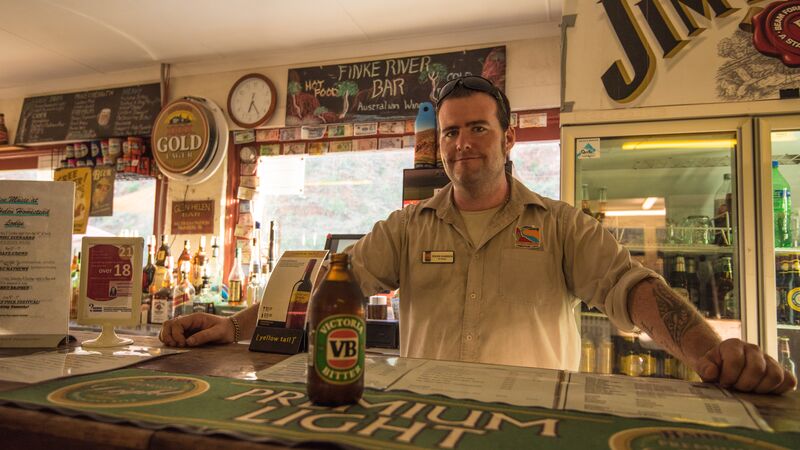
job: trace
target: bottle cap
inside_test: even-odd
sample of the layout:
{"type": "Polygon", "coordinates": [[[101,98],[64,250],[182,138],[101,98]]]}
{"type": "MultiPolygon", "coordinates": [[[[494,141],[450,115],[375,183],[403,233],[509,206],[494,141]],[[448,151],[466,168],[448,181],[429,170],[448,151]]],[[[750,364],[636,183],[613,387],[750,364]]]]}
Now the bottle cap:
{"type": "Polygon", "coordinates": [[[777,160],[772,160],[772,167],[775,168],[779,167],[779,164],[777,160]]]}

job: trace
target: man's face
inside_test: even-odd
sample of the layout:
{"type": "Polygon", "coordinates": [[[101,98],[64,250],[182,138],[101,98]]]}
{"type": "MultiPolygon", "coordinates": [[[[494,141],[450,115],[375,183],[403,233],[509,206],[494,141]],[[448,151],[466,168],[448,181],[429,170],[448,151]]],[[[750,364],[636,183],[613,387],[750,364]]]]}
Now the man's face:
{"type": "Polygon", "coordinates": [[[505,180],[504,166],[508,153],[514,142],[513,129],[503,131],[497,117],[497,105],[494,99],[488,94],[477,92],[467,97],[446,99],[439,108],[438,117],[439,131],[439,144],[445,171],[456,186],[468,189],[490,186],[500,179],[505,180]]]}

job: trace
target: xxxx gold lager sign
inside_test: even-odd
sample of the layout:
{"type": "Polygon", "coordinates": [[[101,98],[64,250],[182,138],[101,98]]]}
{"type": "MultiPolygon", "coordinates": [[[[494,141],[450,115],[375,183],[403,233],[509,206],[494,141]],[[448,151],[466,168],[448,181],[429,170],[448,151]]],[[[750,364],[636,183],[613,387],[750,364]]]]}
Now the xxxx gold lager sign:
{"type": "Polygon", "coordinates": [[[175,101],[166,106],[159,114],[153,127],[152,140],[153,154],[160,169],[168,175],[175,175],[190,176],[205,170],[211,161],[216,150],[217,140],[216,126],[213,115],[203,102],[190,98],[184,98],[175,101]]]}

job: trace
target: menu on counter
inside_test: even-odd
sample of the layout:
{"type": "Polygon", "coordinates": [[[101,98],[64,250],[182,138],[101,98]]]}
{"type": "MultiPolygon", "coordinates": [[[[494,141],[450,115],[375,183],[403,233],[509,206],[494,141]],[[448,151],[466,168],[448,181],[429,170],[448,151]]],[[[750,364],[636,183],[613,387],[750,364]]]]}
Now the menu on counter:
{"type": "Polygon", "coordinates": [[[682,421],[714,426],[737,426],[769,430],[769,428],[752,405],[737,398],[729,392],[714,384],[692,383],[679,380],[616,376],[606,376],[578,373],[569,373],[569,382],[565,385],[564,400],[565,409],[597,413],[605,413],[628,417],[643,417],[671,421],[682,421]]]}
{"type": "Polygon", "coordinates": [[[142,362],[160,356],[185,352],[186,350],[147,347],[131,345],[112,349],[97,349],[87,350],[80,347],[74,348],[67,351],[48,351],[30,355],[0,358],[0,380],[25,383],[36,383],[57,378],[100,372],[119,368],[142,362]]]}
{"type": "Polygon", "coordinates": [[[73,200],[74,182],[59,182],[0,180],[0,347],[54,347],[67,335],[70,297],[71,293],[69,272],[73,217],[73,200]]]}
{"type": "MultiPolygon", "coordinates": [[[[367,355],[365,373],[365,387],[385,391],[406,391],[426,395],[441,395],[456,399],[563,410],[569,410],[700,424],[721,427],[733,426],[768,431],[772,431],[753,405],[736,397],[731,393],[715,385],[663,379],[575,373],[546,369],[367,355]]],[[[299,354],[255,374],[260,380],[298,383],[306,383],[306,354],[299,354]]]]}
{"type": "Polygon", "coordinates": [[[136,135],[149,135],[156,118],[161,109],[160,84],[149,84],[65,94],[25,98],[17,131],[16,143],[21,144],[98,139],[136,135]]]}

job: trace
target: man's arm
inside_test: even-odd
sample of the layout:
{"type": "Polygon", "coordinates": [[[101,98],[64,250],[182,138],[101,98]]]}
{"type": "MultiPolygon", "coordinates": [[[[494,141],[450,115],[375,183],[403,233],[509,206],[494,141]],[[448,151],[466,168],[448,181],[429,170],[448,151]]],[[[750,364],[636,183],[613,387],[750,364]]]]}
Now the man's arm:
{"type": "MultiPolygon", "coordinates": [[[[234,342],[234,326],[230,318],[204,313],[196,313],[185,316],[181,316],[167,321],[162,326],[159,338],[165,345],[176,347],[192,347],[212,343],[226,344],[234,342]]],[[[239,312],[234,315],[239,324],[242,339],[248,339],[253,334],[257,322],[259,303],[239,312]]]]}
{"type": "Polygon", "coordinates": [[[674,291],[661,278],[647,278],[636,284],[628,293],[628,308],[632,322],[646,332],[656,343],[694,369],[704,381],[720,383],[724,387],[731,387],[741,391],[763,393],[782,393],[795,388],[797,381],[792,374],[786,371],[772,358],[765,354],[756,346],[737,339],[730,339],[723,342],[692,305],[674,291]]]}

